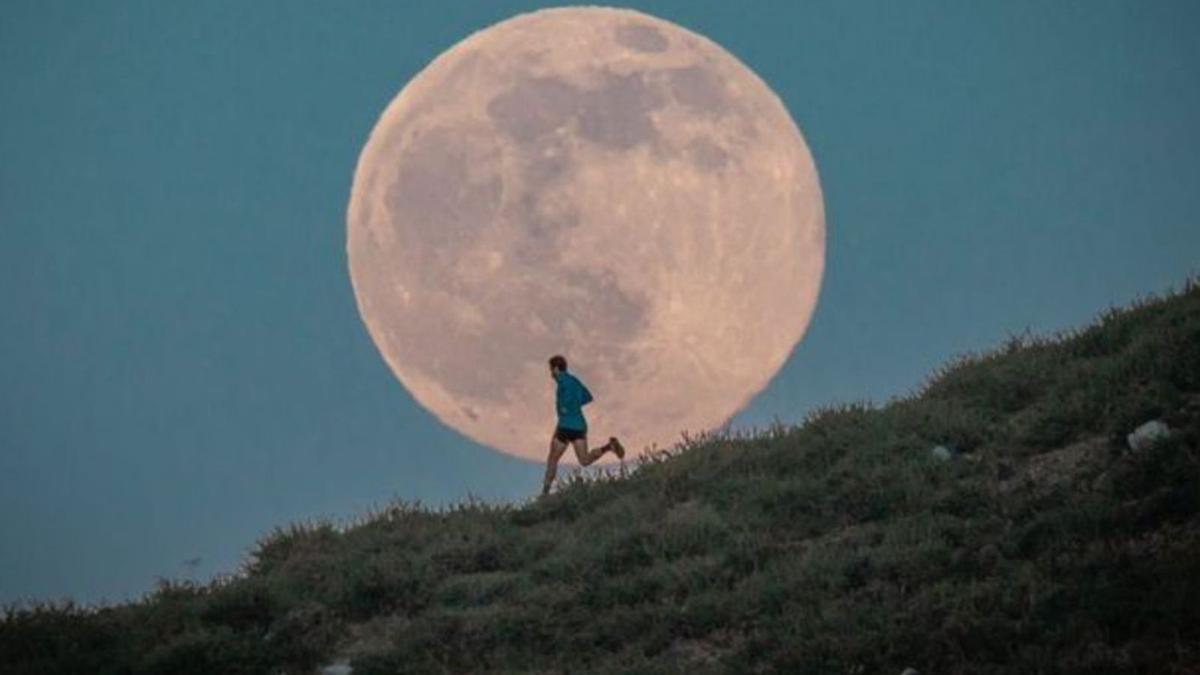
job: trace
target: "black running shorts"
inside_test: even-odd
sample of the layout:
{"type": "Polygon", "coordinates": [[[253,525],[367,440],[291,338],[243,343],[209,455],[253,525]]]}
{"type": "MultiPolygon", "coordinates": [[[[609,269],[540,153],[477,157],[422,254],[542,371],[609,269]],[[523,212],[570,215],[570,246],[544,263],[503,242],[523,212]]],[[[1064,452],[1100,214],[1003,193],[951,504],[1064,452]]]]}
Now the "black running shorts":
{"type": "Polygon", "coordinates": [[[554,438],[564,443],[568,443],[577,439],[586,439],[587,431],[583,430],[567,429],[560,427],[556,427],[555,431],[554,438]]]}

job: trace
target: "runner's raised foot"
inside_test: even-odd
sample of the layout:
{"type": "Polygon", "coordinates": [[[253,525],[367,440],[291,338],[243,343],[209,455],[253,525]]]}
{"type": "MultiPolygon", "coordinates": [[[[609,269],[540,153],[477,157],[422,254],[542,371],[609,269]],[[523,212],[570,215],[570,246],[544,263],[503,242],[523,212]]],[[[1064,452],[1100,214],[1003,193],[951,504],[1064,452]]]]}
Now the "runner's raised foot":
{"type": "Polygon", "coordinates": [[[623,459],[625,455],[625,450],[623,446],[616,437],[610,437],[609,442],[610,447],[619,459],[623,459]]]}

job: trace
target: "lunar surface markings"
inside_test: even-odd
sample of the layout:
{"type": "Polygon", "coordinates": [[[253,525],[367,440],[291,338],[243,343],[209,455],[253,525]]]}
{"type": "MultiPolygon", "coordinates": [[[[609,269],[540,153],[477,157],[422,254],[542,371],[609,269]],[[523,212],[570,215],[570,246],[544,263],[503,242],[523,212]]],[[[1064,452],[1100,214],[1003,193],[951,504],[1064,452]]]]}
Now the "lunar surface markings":
{"type": "Polygon", "coordinates": [[[627,24],[616,26],[614,33],[614,38],[620,44],[640,52],[657,53],[665,51],[669,44],[667,39],[654,27],[641,24],[627,24]]]}
{"type": "Polygon", "coordinates": [[[498,128],[519,142],[528,142],[557,128],[576,113],[579,101],[579,94],[572,85],[558,78],[548,77],[521,78],[513,87],[491,99],[487,105],[487,112],[498,128]]]}
{"type": "Polygon", "coordinates": [[[501,179],[493,174],[481,181],[472,177],[472,165],[481,159],[469,150],[471,146],[448,131],[433,130],[417,138],[406,154],[410,159],[400,164],[395,182],[389,187],[385,202],[393,218],[393,226],[400,231],[399,236],[414,244],[418,243],[432,256],[454,252],[455,248],[471,240],[481,225],[491,222],[500,205],[501,179]],[[412,236],[419,232],[419,239],[412,236]]]}

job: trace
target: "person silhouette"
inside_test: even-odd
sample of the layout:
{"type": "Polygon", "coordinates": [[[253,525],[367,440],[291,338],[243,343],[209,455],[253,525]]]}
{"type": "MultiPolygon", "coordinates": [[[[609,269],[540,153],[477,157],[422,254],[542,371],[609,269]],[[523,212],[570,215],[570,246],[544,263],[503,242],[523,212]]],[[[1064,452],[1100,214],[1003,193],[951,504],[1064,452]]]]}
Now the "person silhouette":
{"type": "Polygon", "coordinates": [[[588,450],[587,423],[582,411],[583,406],[593,401],[592,394],[581,381],[567,370],[567,361],[563,355],[554,355],[549,360],[551,377],[557,382],[556,395],[557,424],[551,439],[542,495],[548,494],[555,477],[559,460],[565,452],[569,442],[574,449],[580,466],[587,466],[595,462],[606,452],[611,451],[621,460],[625,457],[625,449],[616,437],[611,437],[604,446],[588,450]]]}

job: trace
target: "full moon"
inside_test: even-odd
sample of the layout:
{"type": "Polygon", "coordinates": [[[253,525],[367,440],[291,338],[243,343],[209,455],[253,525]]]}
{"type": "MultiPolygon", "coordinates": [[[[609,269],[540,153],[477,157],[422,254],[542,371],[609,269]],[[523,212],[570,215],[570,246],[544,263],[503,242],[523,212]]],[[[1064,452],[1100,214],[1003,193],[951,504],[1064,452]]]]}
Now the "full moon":
{"type": "Polygon", "coordinates": [[[518,15],[474,33],[441,54],[404,86],[375,124],[356,166],[348,209],[347,259],[357,304],[370,335],[391,370],[417,401],[448,425],[475,441],[520,458],[544,461],[557,417],[547,358],[560,353],[596,398],[584,410],[593,447],[616,435],[631,453],[672,446],[682,436],[720,428],[766,386],[802,338],[815,307],[824,270],[825,213],[816,167],[802,135],[778,96],[750,69],[710,39],[661,19],[627,9],[570,6],[518,15]]]}

